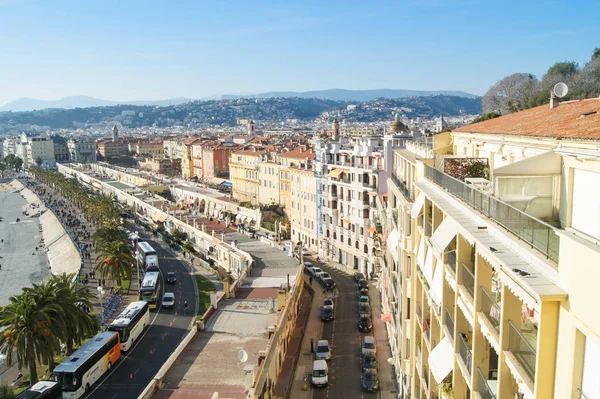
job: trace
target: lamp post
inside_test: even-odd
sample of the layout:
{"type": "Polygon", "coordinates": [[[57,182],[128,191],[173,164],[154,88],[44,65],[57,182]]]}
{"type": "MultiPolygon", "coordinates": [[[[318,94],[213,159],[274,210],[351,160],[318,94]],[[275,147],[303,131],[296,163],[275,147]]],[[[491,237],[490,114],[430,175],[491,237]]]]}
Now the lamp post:
{"type": "Polygon", "coordinates": [[[103,303],[103,298],[105,291],[104,291],[102,286],[98,286],[97,288],[98,294],[99,299],[100,299],[102,311],[101,313],[101,317],[103,320],[104,316],[104,312],[103,303]]]}
{"type": "Polygon", "coordinates": [[[140,279],[139,262],[139,251],[135,251],[136,262],[137,268],[137,274],[138,290],[140,287],[140,279]]]}

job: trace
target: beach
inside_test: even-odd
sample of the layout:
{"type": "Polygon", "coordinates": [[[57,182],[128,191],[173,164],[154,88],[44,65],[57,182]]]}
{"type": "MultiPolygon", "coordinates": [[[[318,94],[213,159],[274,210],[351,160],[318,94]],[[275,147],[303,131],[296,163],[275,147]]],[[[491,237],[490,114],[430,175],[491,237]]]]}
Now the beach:
{"type": "Polygon", "coordinates": [[[8,305],[10,297],[21,293],[23,288],[29,287],[34,283],[38,283],[51,276],[48,260],[47,253],[41,246],[42,234],[40,230],[39,217],[27,217],[22,213],[27,203],[19,193],[13,192],[14,187],[7,185],[0,185],[0,216],[3,220],[0,224],[0,241],[0,263],[1,267],[0,274],[0,306],[8,305]],[[17,217],[20,221],[16,222],[17,217]]]}

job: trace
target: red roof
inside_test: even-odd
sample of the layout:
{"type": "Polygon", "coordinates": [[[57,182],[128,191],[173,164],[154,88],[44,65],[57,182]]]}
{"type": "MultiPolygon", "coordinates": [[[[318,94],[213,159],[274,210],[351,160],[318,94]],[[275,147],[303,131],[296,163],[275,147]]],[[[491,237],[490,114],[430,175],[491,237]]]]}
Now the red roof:
{"type": "Polygon", "coordinates": [[[454,132],[467,133],[479,133],[545,137],[590,140],[600,139],[600,99],[594,98],[584,100],[566,101],[551,109],[548,104],[489,120],[458,128],[454,132]]]}
{"type": "Polygon", "coordinates": [[[313,148],[306,148],[306,146],[299,146],[294,149],[286,153],[278,155],[282,158],[309,159],[313,160],[316,158],[316,154],[313,148]]]}

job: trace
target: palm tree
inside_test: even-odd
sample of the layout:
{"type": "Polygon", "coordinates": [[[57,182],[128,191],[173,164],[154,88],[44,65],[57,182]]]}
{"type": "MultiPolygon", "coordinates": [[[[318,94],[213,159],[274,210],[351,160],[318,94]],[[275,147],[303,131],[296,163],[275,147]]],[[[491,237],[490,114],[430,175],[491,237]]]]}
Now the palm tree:
{"type": "Polygon", "coordinates": [[[15,399],[15,397],[16,397],[14,392],[11,388],[6,385],[2,384],[1,386],[0,384],[0,399],[15,399]]]}
{"type": "Polygon", "coordinates": [[[98,321],[95,315],[85,312],[84,307],[91,308],[94,295],[86,290],[84,286],[75,281],[76,274],[64,274],[53,277],[53,281],[57,292],[56,296],[60,305],[64,311],[62,316],[65,318],[64,327],[64,339],[66,347],[66,354],[70,355],[73,351],[75,344],[80,345],[85,338],[92,336],[98,331],[98,321]]]}
{"type": "Polygon", "coordinates": [[[95,233],[91,236],[93,243],[95,247],[99,247],[103,246],[107,243],[112,241],[116,241],[129,242],[129,237],[125,230],[117,226],[104,226],[97,229],[95,233]]]}
{"type": "Polygon", "coordinates": [[[96,260],[100,262],[93,268],[103,278],[108,278],[116,280],[118,285],[122,284],[120,279],[125,278],[130,279],[132,272],[131,266],[135,261],[131,252],[131,248],[127,242],[119,241],[110,241],[95,249],[99,254],[96,260]]]}

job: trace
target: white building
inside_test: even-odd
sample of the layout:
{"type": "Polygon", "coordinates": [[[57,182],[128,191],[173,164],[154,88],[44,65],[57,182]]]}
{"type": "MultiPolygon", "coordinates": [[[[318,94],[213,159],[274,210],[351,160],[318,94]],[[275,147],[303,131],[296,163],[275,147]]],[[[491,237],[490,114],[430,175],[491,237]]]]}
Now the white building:
{"type": "Polygon", "coordinates": [[[97,155],[96,142],[92,140],[91,141],[79,140],[70,139],[67,144],[69,153],[69,157],[71,162],[80,163],[90,163],[97,162],[97,155]]]}

